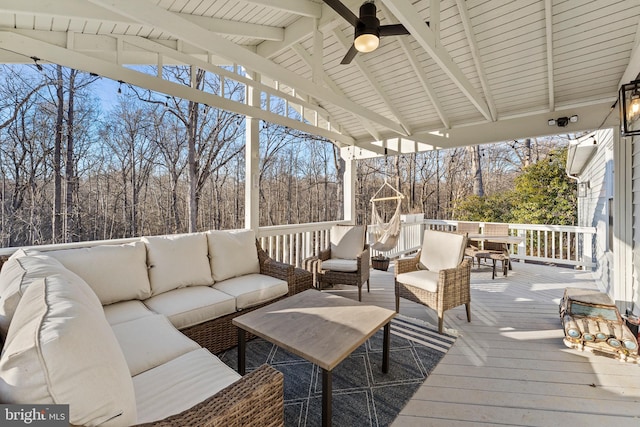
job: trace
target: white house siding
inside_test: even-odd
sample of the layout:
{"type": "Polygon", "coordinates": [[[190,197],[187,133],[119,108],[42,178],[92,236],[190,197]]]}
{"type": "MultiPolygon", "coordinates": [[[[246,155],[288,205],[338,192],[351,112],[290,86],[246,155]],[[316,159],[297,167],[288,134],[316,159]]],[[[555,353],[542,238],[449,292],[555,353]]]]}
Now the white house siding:
{"type": "Polygon", "coordinates": [[[631,202],[632,256],[631,262],[632,264],[632,276],[631,285],[628,290],[630,297],[634,303],[633,310],[634,314],[640,315],[640,138],[634,137],[627,137],[625,138],[620,138],[621,146],[623,147],[627,146],[629,151],[631,151],[631,202]]]}
{"type": "Polygon", "coordinates": [[[584,244],[591,244],[594,261],[594,277],[598,280],[600,289],[613,295],[613,268],[614,258],[609,243],[609,214],[610,206],[609,199],[613,198],[613,133],[611,128],[593,133],[593,139],[587,139],[587,143],[595,142],[597,149],[593,156],[578,177],[578,182],[588,183],[587,197],[579,197],[577,201],[578,207],[578,225],[582,226],[595,227],[597,231],[592,242],[584,242],[584,244]]]}

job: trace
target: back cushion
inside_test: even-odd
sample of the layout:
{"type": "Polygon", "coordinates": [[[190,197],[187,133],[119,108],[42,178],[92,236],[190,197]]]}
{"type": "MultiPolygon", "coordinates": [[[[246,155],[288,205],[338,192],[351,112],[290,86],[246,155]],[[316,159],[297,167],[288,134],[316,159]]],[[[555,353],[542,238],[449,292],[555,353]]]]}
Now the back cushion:
{"type": "Polygon", "coordinates": [[[334,225],[330,231],[331,253],[331,258],[350,259],[356,259],[358,256],[364,249],[365,233],[365,226],[354,226],[334,225]]]}
{"type": "Polygon", "coordinates": [[[190,286],[208,286],[213,284],[208,255],[207,236],[202,233],[191,234],[147,237],[141,238],[147,247],[149,274],[152,294],[156,295],[174,289],[190,286]]]}
{"type": "Polygon", "coordinates": [[[0,335],[5,339],[11,321],[18,305],[26,289],[36,280],[42,278],[55,274],[61,274],[71,281],[75,281],[84,282],[81,278],[74,273],[64,267],[59,261],[52,257],[45,255],[35,255],[33,256],[26,256],[12,257],[4,264],[0,274],[0,335]]]}
{"type": "Polygon", "coordinates": [[[136,420],[135,398],[132,380],[122,352],[104,316],[100,302],[86,283],[66,280],[62,275],[53,275],[33,282],[26,290],[15,313],[0,360],[0,399],[3,403],[56,404],[69,404],[71,425],[102,425],[109,426],[134,424],[136,420]]]}
{"type": "Polygon", "coordinates": [[[251,230],[239,230],[237,231],[211,231],[207,232],[211,269],[214,281],[217,282],[230,278],[255,273],[260,273],[260,267],[257,253],[255,233],[251,230]]]}
{"type": "Polygon", "coordinates": [[[421,268],[427,269],[431,271],[437,272],[443,269],[455,268],[462,262],[466,243],[466,235],[429,230],[425,230],[419,264],[421,268]]]}
{"type": "Polygon", "coordinates": [[[103,305],[134,299],[142,300],[151,297],[151,291],[147,269],[145,244],[141,242],[119,245],[106,245],[84,248],[61,250],[46,253],[56,258],[66,267],[84,279],[97,295],[103,305]]]}

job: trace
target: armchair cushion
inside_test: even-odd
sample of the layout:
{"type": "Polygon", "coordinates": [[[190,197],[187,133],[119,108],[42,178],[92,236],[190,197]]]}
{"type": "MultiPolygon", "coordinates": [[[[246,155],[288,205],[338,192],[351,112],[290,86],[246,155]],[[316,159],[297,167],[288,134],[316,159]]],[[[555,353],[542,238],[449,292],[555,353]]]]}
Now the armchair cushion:
{"type": "Polygon", "coordinates": [[[207,232],[211,269],[214,281],[217,282],[231,278],[254,273],[260,273],[260,265],[256,245],[256,239],[254,231],[250,230],[226,231],[221,231],[214,230],[207,232]]]}
{"type": "Polygon", "coordinates": [[[321,262],[321,269],[326,270],[346,272],[356,272],[358,269],[357,260],[351,259],[344,259],[332,258],[321,262]]]}
{"type": "Polygon", "coordinates": [[[99,300],[86,283],[67,280],[63,275],[52,275],[34,282],[26,290],[15,313],[0,360],[0,401],[5,403],[54,404],[69,404],[70,414],[69,425],[130,425],[136,422],[136,409],[133,383],[121,349],[103,314],[99,300]]]}
{"type": "Polygon", "coordinates": [[[438,287],[439,272],[437,272],[426,270],[418,270],[400,274],[396,278],[397,282],[422,289],[429,292],[436,292],[438,287]]]}
{"type": "Polygon", "coordinates": [[[350,259],[356,259],[361,253],[363,251],[365,239],[365,226],[360,226],[334,225],[330,231],[330,240],[331,258],[350,259]]]}
{"type": "Polygon", "coordinates": [[[462,262],[466,243],[466,235],[429,230],[425,230],[423,240],[419,264],[420,268],[435,272],[437,272],[443,269],[455,268],[462,262]]]}
{"type": "Polygon", "coordinates": [[[172,290],[189,286],[208,286],[214,284],[209,263],[207,240],[206,234],[201,233],[192,234],[144,237],[141,240],[146,244],[150,283],[153,296],[172,290]]]}

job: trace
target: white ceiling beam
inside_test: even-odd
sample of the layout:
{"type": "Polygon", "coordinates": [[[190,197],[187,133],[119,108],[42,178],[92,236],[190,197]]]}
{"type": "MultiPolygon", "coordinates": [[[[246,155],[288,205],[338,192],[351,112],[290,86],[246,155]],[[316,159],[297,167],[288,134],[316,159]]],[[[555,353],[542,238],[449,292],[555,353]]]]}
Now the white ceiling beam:
{"type": "MultiPolygon", "coordinates": [[[[313,60],[311,56],[300,44],[295,44],[291,47],[305,63],[311,68],[313,64],[313,60]]],[[[352,115],[358,120],[359,120],[364,129],[376,140],[380,139],[380,135],[374,128],[372,123],[354,114],[352,115]]],[[[322,73],[322,79],[325,85],[331,90],[336,93],[340,95],[345,96],[345,94],[326,73],[322,73]]]]}
{"type": "MultiPolygon", "coordinates": [[[[66,19],[85,19],[91,21],[107,22],[119,25],[140,25],[137,23],[121,15],[97,6],[84,0],[56,0],[54,5],[50,0],[8,0],[0,2],[0,12],[58,17],[66,19]]],[[[170,12],[214,33],[276,41],[284,41],[284,28],[207,17],[182,13],[170,12]]]]}
{"type": "Polygon", "coordinates": [[[88,2],[83,0],[3,0],[0,4],[0,11],[10,13],[33,15],[45,15],[69,19],[75,18],[115,23],[132,22],[115,12],[107,11],[88,2]]]}
{"type": "Polygon", "coordinates": [[[284,28],[242,22],[188,14],[180,13],[174,13],[175,15],[185,19],[213,33],[253,38],[276,41],[280,41],[284,40],[284,28]]]}
{"type": "MultiPolygon", "coordinates": [[[[364,78],[367,80],[373,89],[381,99],[383,103],[405,130],[406,134],[410,134],[411,131],[406,121],[402,116],[384,90],[377,81],[362,59],[361,54],[355,56],[350,65],[339,65],[345,67],[355,65],[364,78]]],[[[333,33],[336,38],[346,51],[349,50],[352,44],[352,40],[347,40],[343,33],[338,28],[334,28],[333,33]]]]}
{"type": "MultiPolygon", "coordinates": [[[[38,40],[44,41],[62,47],[68,47],[68,38],[72,35],[75,50],[87,53],[100,59],[115,60],[116,51],[123,63],[132,65],[143,64],[157,64],[157,52],[145,50],[131,44],[124,44],[118,53],[118,45],[122,39],[116,36],[75,33],[64,31],[14,30],[10,31],[38,40]]],[[[233,65],[232,63],[215,56],[209,55],[207,51],[176,40],[156,39],[144,39],[177,52],[196,58],[220,65],[233,65]]],[[[0,50],[0,59],[6,60],[10,63],[33,63],[30,58],[21,55],[18,61],[8,59],[5,51],[0,50]]],[[[164,57],[164,65],[170,65],[182,64],[173,58],[164,57]]]]}
{"type": "Polygon", "coordinates": [[[552,0],[545,0],[545,20],[546,42],[547,73],[548,86],[549,106],[550,112],[555,110],[554,68],[553,51],[553,31],[552,8],[552,0]]]}
{"type": "Polygon", "coordinates": [[[429,81],[428,77],[424,71],[411,47],[410,43],[405,38],[398,38],[398,41],[414,71],[417,77],[430,100],[445,128],[450,128],[451,124],[441,105],[433,87],[429,81]]]}
{"type": "Polygon", "coordinates": [[[430,0],[430,17],[429,19],[430,27],[434,35],[435,40],[436,44],[440,44],[440,0],[430,0]]]}
{"type": "Polygon", "coordinates": [[[409,0],[382,0],[393,14],[410,32],[418,42],[459,89],[487,120],[491,120],[491,114],[486,102],[480,95],[455,63],[445,49],[437,43],[434,34],[424,22],[415,8],[409,0]]]}
{"type": "Polygon", "coordinates": [[[320,18],[322,11],[320,4],[307,0],[243,0],[246,2],[260,5],[275,9],[282,10],[291,13],[303,16],[315,18],[320,18]]]}
{"type": "Polygon", "coordinates": [[[220,36],[211,33],[178,17],[147,1],[140,0],[133,2],[126,0],[89,0],[94,3],[115,11],[137,21],[151,25],[191,44],[211,52],[254,71],[280,81],[289,86],[316,98],[333,104],[347,111],[353,111],[367,119],[376,122],[382,126],[400,134],[405,134],[405,130],[397,123],[379,114],[364,108],[347,98],[339,96],[291,71],[255,53],[243,48],[239,48],[236,44],[220,36]]]}
{"type": "MultiPolygon", "coordinates": [[[[555,135],[562,133],[574,133],[608,127],[618,127],[618,114],[611,114],[611,106],[615,99],[609,98],[594,103],[572,107],[568,106],[564,107],[558,106],[554,114],[547,111],[525,114],[515,117],[500,118],[495,122],[485,122],[462,126],[455,126],[451,129],[430,129],[418,130],[412,135],[402,139],[403,145],[399,151],[403,153],[413,152],[415,147],[410,144],[411,139],[440,148],[450,148],[481,144],[502,142],[518,139],[541,137],[555,135]],[[548,119],[562,115],[570,116],[575,114],[579,116],[579,122],[570,124],[564,128],[548,125],[548,119]]],[[[390,133],[381,135],[390,139],[396,137],[390,133]]],[[[356,146],[365,141],[356,140],[356,146]]]]}
{"type": "Polygon", "coordinates": [[[268,41],[262,42],[257,46],[256,53],[266,58],[272,58],[288,50],[293,44],[301,42],[310,36],[315,27],[324,33],[337,25],[344,23],[344,20],[336,14],[327,5],[323,3],[321,17],[316,27],[312,18],[301,17],[285,28],[284,33],[284,40],[280,42],[268,41]]]}
{"type": "Polygon", "coordinates": [[[309,18],[300,18],[285,28],[283,41],[278,42],[272,41],[266,41],[259,44],[256,48],[256,53],[266,58],[272,58],[288,50],[293,44],[298,43],[309,37],[314,20],[309,18]]]}
{"type": "MultiPolygon", "coordinates": [[[[406,37],[396,37],[395,39],[397,40],[404,52],[417,77],[430,100],[445,128],[450,128],[451,126],[449,119],[445,114],[433,87],[429,81],[429,79],[419,61],[406,37]]],[[[381,10],[384,16],[388,19],[392,16],[384,4],[381,4],[381,10]]]]}
{"type": "MultiPolygon", "coordinates": [[[[325,72],[323,68],[323,46],[324,38],[322,33],[317,27],[313,33],[313,55],[311,59],[311,64],[307,64],[311,67],[312,73],[312,78],[314,83],[319,84],[323,80],[323,76],[325,72]]],[[[316,19],[316,25],[318,23],[316,19]]]]}
{"type": "Polygon", "coordinates": [[[116,81],[120,80],[139,87],[205,104],[247,116],[259,118],[274,123],[325,137],[335,141],[340,141],[338,145],[353,144],[353,138],[266,111],[207,92],[191,88],[181,84],[175,83],[106,61],[101,60],[84,54],[8,31],[0,31],[0,45],[5,49],[31,56],[35,56],[49,62],[59,64],[63,66],[101,75],[116,81]]]}
{"type": "Polygon", "coordinates": [[[486,76],[473,29],[466,4],[466,0],[456,0],[460,16],[465,32],[472,56],[485,97],[491,116],[491,120],[493,121],[497,120],[497,111],[486,76]]]}
{"type": "Polygon", "coordinates": [[[320,106],[313,105],[307,101],[278,90],[259,81],[254,80],[205,61],[193,57],[193,56],[173,50],[165,46],[142,37],[134,36],[119,36],[126,44],[138,47],[146,51],[155,53],[160,57],[169,57],[182,63],[192,65],[210,72],[252,87],[261,92],[278,97],[292,104],[317,112],[324,120],[329,121],[329,113],[320,106]]]}

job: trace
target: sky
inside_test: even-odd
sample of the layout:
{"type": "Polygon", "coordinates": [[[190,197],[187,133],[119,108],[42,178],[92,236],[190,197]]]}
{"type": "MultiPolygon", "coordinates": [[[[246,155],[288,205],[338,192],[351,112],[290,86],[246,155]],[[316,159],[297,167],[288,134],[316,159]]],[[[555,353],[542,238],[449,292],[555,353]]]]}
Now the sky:
{"type": "Polygon", "coordinates": [[[118,102],[118,91],[119,83],[104,77],[102,77],[97,81],[92,84],[92,86],[94,89],[94,95],[99,99],[103,112],[106,112],[112,109],[118,102]]]}

